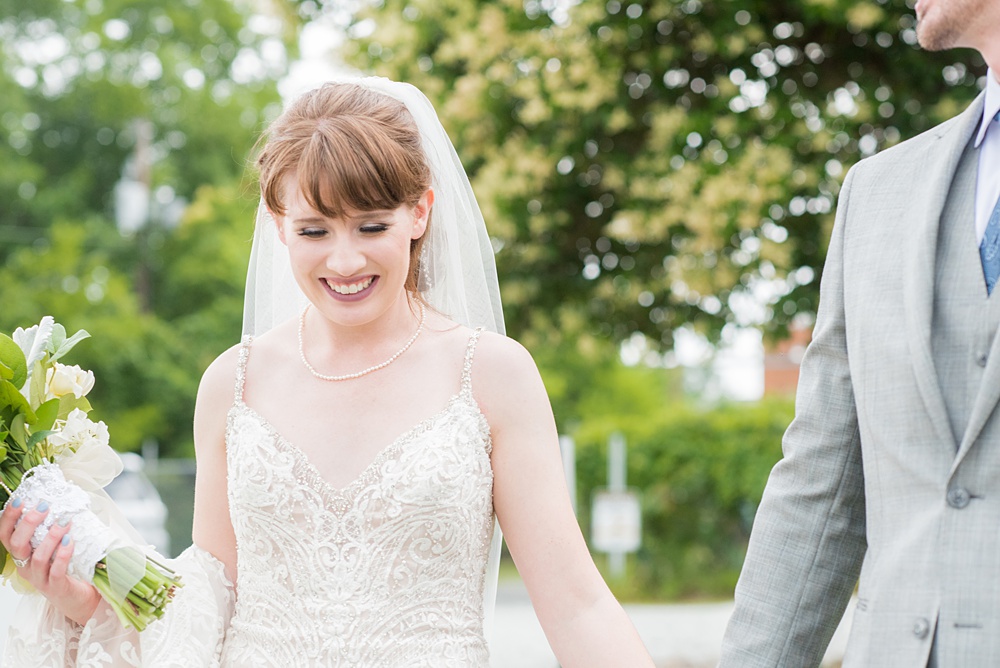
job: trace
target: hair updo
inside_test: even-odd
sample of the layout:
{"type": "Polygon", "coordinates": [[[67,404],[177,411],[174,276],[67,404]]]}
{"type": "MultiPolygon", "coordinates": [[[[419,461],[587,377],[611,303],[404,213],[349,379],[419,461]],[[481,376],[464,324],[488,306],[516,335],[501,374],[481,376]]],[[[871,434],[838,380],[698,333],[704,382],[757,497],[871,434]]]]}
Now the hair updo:
{"type": "MultiPolygon", "coordinates": [[[[430,187],[431,175],[415,122],[404,104],[390,96],[353,83],[328,83],[301,96],[272,123],[262,138],[263,145],[257,158],[262,199],[270,211],[278,215],[285,214],[285,188],[294,181],[308,205],[328,218],[343,218],[347,213],[395,209],[404,205],[413,207],[430,187]]],[[[411,241],[409,274],[404,287],[410,292],[416,294],[419,256],[427,231],[422,237],[411,241]]]]}

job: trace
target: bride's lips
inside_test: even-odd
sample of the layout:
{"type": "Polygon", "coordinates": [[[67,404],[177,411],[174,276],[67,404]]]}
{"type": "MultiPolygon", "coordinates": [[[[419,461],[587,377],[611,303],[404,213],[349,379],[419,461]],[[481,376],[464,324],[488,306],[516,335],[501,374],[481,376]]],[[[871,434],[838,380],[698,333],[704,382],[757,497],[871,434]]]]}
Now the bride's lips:
{"type": "Polygon", "coordinates": [[[334,281],[330,279],[321,279],[322,284],[330,296],[339,301],[358,301],[364,299],[371,291],[378,281],[379,277],[375,275],[365,277],[348,281],[334,281]]]}

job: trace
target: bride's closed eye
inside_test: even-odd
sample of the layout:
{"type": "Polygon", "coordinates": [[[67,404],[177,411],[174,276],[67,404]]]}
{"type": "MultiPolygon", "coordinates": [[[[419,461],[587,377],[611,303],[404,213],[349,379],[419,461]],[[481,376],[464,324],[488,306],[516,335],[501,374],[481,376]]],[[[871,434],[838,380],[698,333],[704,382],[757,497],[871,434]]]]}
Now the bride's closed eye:
{"type": "Polygon", "coordinates": [[[308,238],[320,238],[326,235],[327,230],[320,228],[307,227],[307,228],[298,229],[297,234],[300,236],[308,238]]]}
{"type": "Polygon", "coordinates": [[[384,223],[369,223],[361,226],[359,229],[363,234],[376,234],[387,231],[390,226],[384,223]]]}

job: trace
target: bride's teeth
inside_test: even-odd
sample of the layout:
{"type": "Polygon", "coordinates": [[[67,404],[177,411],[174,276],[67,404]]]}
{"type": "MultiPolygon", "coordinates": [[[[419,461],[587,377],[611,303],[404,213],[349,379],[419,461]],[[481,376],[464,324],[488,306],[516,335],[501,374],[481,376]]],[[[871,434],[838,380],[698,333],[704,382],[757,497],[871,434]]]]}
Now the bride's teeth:
{"type": "Polygon", "coordinates": [[[362,291],[369,287],[373,280],[373,278],[369,278],[360,283],[348,285],[344,285],[334,284],[327,280],[326,283],[331,289],[339,294],[348,295],[352,295],[362,291]]]}

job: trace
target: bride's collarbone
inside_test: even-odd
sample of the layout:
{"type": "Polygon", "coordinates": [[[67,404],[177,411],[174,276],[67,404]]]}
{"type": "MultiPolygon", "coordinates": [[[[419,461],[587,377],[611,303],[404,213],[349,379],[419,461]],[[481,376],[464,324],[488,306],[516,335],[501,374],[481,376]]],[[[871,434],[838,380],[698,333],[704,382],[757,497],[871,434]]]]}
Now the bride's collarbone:
{"type": "Polygon", "coordinates": [[[365,379],[310,385],[305,389],[277,382],[246,397],[247,405],[261,415],[277,433],[310,456],[324,457],[378,451],[418,424],[442,412],[460,392],[460,384],[457,377],[451,383],[429,378],[420,383],[401,380],[394,382],[364,382],[365,379]]]}

